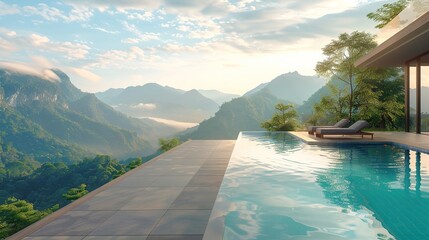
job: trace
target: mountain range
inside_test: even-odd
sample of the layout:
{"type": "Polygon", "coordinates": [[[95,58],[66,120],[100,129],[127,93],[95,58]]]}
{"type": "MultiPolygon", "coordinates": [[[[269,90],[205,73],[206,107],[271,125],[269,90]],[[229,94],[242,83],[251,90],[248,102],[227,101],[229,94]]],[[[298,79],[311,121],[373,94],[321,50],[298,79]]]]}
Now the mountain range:
{"type": "MultiPolygon", "coordinates": [[[[104,92],[96,93],[96,95],[99,99],[112,106],[117,110],[130,116],[141,118],[159,118],[184,122],[192,122],[197,123],[212,116],[219,108],[219,105],[211,99],[202,95],[199,91],[195,90],[186,91],[166,86],[162,86],[155,83],[149,83],[142,86],[135,86],[122,89],[110,89],[104,92]]],[[[228,95],[219,92],[217,95],[212,92],[204,92],[214,97],[220,102],[222,98],[227,99],[228,95]]]]}
{"type": "Polygon", "coordinates": [[[68,76],[59,70],[49,70],[56,76],[55,80],[47,79],[39,76],[15,72],[1,68],[0,77],[1,131],[1,141],[6,144],[10,143],[20,152],[31,154],[42,161],[63,161],[68,162],[89,154],[107,154],[121,158],[151,154],[157,149],[148,142],[156,143],[159,137],[173,134],[176,130],[151,120],[142,120],[131,118],[117,111],[99,100],[92,94],[82,92],[73,85],[68,76]]]}

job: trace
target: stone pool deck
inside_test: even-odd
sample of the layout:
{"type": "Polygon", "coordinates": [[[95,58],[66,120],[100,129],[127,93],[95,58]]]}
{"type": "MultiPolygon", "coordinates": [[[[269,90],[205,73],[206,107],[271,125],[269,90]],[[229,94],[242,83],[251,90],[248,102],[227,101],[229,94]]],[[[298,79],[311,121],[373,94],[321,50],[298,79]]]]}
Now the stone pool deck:
{"type": "Polygon", "coordinates": [[[92,240],[111,239],[134,240],[193,240],[202,239],[229,160],[236,141],[226,140],[217,141],[189,141],[135,169],[105,185],[12,236],[8,239],[43,240],[92,240]]]}
{"type": "MultiPolygon", "coordinates": [[[[8,239],[45,240],[96,240],[100,239],[145,240],[192,240],[203,239],[207,224],[235,144],[233,140],[208,140],[198,141],[189,141],[112,181],[68,205],[12,236],[8,239]]],[[[354,137],[332,136],[322,139],[310,135],[306,132],[290,132],[309,144],[356,143],[393,143],[410,147],[411,149],[429,152],[429,136],[402,132],[375,132],[373,140],[366,138],[354,137]]]]}

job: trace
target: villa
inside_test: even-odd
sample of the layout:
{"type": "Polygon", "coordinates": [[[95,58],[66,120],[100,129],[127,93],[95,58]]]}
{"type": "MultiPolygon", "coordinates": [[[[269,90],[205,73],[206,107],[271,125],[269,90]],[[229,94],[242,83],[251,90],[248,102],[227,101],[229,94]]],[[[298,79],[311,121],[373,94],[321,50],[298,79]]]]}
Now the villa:
{"type": "Polygon", "coordinates": [[[429,129],[422,125],[423,110],[422,93],[422,86],[429,86],[429,4],[423,0],[414,2],[381,31],[379,37],[380,45],[367,55],[357,61],[355,65],[363,67],[404,67],[406,132],[382,132],[374,134],[374,140],[358,139],[316,139],[303,132],[280,133],[252,132],[242,132],[236,141],[189,141],[114,180],[10,237],[16,239],[34,240],[39,239],[122,239],[173,240],[270,239],[429,239],[429,136],[425,136],[429,129]],[[415,99],[410,98],[415,88],[415,99]]]}

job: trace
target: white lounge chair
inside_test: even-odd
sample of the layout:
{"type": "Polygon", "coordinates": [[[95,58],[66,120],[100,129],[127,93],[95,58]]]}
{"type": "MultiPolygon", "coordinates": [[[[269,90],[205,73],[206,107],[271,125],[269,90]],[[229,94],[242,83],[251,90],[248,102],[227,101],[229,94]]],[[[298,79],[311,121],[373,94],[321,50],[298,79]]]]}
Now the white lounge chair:
{"type": "Polygon", "coordinates": [[[364,135],[368,135],[372,137],[370,138],[373,139],[373,135],[374,133],[365,132],[361,131],[365,128],[370,126],[370,125],[367,121],[363,120],[359,120],[349,127],[347,128],[317,128],[316,131],[316,137],[318,137],[322,138],[326,135],[359,135],[363,138],[364,135]]]}
{"type": "Polygon", "coordinates": [[[344,128],[350,121],[347,119],[342,119],[332,126],[309,126],[308,129],[308,134],[313,135],[316,130],[316,129],[321,128],[344,128]]]}

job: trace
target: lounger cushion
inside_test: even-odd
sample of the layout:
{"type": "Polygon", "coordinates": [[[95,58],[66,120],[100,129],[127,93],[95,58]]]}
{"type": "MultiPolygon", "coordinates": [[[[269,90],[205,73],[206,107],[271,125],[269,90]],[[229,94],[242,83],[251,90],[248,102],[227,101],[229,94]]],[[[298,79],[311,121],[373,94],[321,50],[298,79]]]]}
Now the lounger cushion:
{"type": "Polygon", "coordinates": [[[316,133],[319,134],[340,134],[338,135],[345,134],[351,134],[360,132],[363,129],[369,126],[369,124],[367,121],[363,120],[359,120],[348,128],[317,128],[316,133]]]}
{"type": "Polygon", "coordinates": [[[308,131],[315,132],[317,128],[342,128],[346,126],[349,122],[349,120],[347,119],[341,119],[341,120],[337,122],[337,123],[332,126],[310,126],[308,127],[308,131]]]}

